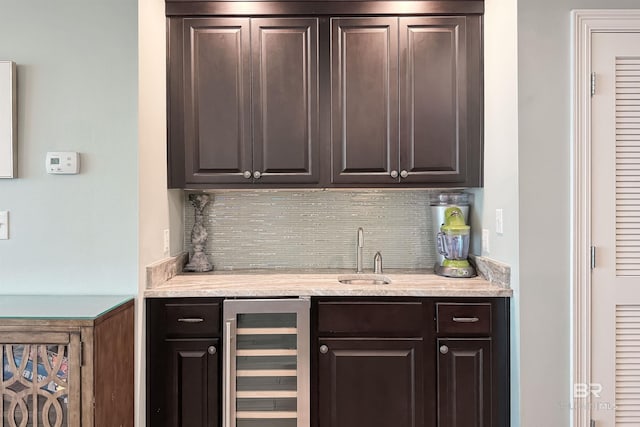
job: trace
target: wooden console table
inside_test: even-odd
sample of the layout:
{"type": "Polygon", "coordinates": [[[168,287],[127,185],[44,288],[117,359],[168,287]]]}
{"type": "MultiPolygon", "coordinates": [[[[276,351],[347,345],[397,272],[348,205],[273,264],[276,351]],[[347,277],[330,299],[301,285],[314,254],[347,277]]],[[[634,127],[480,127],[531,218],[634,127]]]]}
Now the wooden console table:
{"type": "Polygon", "coordinates": [[[0,378],[0,415],[0,427],[42,426],[47,427],[134,427],[134,301],[131,296],[71,296],[67,295],[45,296],[5,296],[0,296],[0,351],[3,369],[0,378]]]}

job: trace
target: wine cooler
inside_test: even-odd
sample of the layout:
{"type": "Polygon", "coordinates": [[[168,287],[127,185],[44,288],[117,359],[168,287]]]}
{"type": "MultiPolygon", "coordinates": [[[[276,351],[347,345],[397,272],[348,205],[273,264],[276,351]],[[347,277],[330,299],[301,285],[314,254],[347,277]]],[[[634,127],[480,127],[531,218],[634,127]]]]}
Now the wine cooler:
{"type": "Polygon", "coordinates": [[[286,299],[224,300],[224,317],[223,400],[223,427],[309,427],[309,344],[309,300],[301,298],[286,299]]]}

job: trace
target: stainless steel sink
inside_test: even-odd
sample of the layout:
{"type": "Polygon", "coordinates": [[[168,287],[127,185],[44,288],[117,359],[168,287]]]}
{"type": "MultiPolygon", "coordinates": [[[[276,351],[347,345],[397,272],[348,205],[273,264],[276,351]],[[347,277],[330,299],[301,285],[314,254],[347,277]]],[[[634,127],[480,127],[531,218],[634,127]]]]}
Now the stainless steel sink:
{"type": "Polygon", "coordinates": [[[364,285],[382,285],[391,284],[391,279],[384,275],[380,274],[350,274],[348,275],[342,275],[337,278],[339,282],[343,284],[364,285]]]}

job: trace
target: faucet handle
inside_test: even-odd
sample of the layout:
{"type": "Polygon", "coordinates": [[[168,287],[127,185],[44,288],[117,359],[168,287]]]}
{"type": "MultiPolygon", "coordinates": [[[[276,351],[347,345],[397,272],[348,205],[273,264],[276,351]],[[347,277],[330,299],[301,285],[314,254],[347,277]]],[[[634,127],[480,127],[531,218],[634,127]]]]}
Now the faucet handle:
{"type": "Polygon", "coordinates": [[[383,274],[382,261],[382,257],[380,252],[378,250],[374,256],[374,274],[383,274]]]}

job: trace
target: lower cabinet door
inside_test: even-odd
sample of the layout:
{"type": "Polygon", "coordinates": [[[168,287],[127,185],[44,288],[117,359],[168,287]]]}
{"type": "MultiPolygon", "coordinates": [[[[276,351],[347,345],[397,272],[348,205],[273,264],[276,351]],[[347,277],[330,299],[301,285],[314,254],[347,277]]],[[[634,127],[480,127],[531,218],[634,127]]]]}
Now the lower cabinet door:
{"type": "Polygon", "coordinates": [[[325,339],[319,338],[318,357],[319,404],[318,411],[319,427],[414,427],[423,425],[423,342],[419,339],[325,339]]]}
{"type": "Polygon", "coordinates": [[[450,339],[438,339],[438,427],[493,427],[491,410],[492,404],[491,339],[450,339]]]}
{"type": "MultiPolygon", "coordinates": [[[[167,425],[173,427],[219,427],[220,420],[219,343],[217,339],[196,339],[192,340],[166,340],[167,350],[170,385],[167,389],[168,414],[167,425]]],[[[166,373],[156,372],[155,375],[166,375],[166,373]]]]}

